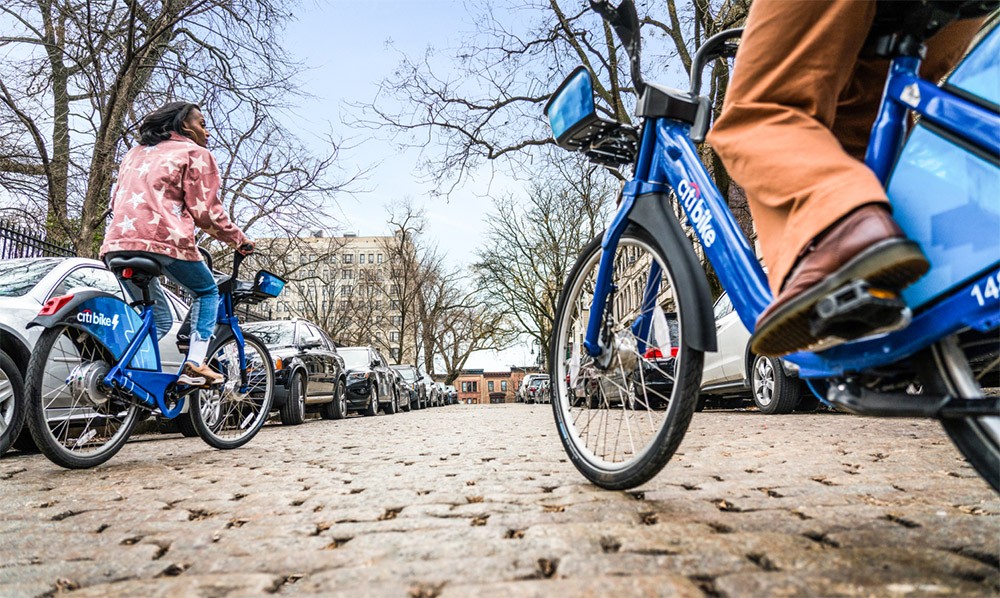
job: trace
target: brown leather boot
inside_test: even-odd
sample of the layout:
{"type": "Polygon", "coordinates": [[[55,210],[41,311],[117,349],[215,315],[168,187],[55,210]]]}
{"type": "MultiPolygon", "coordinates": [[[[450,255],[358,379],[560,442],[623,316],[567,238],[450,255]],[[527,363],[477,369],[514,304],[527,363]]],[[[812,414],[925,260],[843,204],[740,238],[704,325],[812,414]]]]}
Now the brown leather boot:
{"type": "MultiPolygon", "coordinates": [[[[803,252],[785,281],[780,293],[758,319],[751,341],[751,350],[756,354],[778,356],[810,348],[823,341],[823,348],[830,348],[829,339],[814,338],[809,329],[809,318],[820,299],[853,280],[865,280],[873,287],[893,292],[898,292],[921,277],[929,268],[929,263],[917,244],[908,240],[883,204],[867,204],[853,211],[815,238],[803,252]]],[[[837,344],[866,336],[878,328],[859,330],[850,339],[836,339],[837,344]]]]}

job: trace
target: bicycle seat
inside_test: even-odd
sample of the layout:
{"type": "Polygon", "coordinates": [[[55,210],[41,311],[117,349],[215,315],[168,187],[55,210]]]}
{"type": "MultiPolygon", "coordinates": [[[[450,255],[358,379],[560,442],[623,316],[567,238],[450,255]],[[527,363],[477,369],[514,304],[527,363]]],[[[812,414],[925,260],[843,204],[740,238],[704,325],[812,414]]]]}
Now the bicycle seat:
{"type": "Polygon", "coordinates": [[[108,259],[108,267],[116,274],[125,278],[132,278],[132,275],[124,277],[123,272],[127,269],[131,269],[133,273],[141,274],[150,277],[160,276],[161,271],[161,267],[159,263],[152,259],[146,257],[136,256],[118,256],[108,259]]]}

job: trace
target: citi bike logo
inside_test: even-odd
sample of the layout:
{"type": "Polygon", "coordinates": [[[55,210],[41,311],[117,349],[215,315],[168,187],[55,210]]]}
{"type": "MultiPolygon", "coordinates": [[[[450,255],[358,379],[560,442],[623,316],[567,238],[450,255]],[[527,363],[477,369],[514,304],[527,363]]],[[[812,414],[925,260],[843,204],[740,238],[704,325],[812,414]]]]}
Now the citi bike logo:
{"type": "Polygon", "coordinates": [[[119,322],[119,314],[114,314],[111,318],[99,312],[94,312],[88,309],[85,309],[77,314],[76,318],[80,323],[110,327],[115,330],[119,322]]]}
{"type": "Polygon", "coordinates": [[[678,194],[690,222],[697,232],[705,247],[711,247],[716,239],[716,234],[712,225],[712,215],[708,209],[697,185],[693,182],[683,181],[677,187],[678,194]]]}

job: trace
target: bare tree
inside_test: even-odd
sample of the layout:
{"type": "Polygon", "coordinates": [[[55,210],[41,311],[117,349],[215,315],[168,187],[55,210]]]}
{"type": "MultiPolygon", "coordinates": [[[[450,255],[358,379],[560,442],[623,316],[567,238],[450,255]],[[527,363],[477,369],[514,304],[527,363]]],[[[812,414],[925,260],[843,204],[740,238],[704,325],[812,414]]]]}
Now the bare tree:
{"type": "Polygon", "coordinates": [[[495,201],[496,214],[491,214],[486,246],[480,250],[475,268],[479,286],[492,304],[516,322],[518,327],[539,342],[543,356],[547,354],[560,290],[580,250],[600,232],[608,214],[614,183],[610,176],[597,176],[594,167],[577,164],[557,168],[558,178],[534,185],[530,190],[524,206],[520,198],[506,196],[495,201]]]}
{"type": "Polygon", "coordinates": [[[144,0],[120,3],[115,0],[13,0],[0,6],[0,43],[8,51],[0,65],[0,184],[9,194],[35,192],[45,203],[20,209],[44,223],[52,233],[74,243],[81,255],[94,255],[103,236],[114,172],[125,148],[135,142],[136,126],[144,114],[168,98],[187,98],[202,104],[216,130],[213,138],[221,151],[219,164],[228,164],[225,183],[231,190],[231,211],[244,226],[282,214],[292,220],[287,206],[266,205],[276,194],[294,198],[310,192],[328,196],[338,187],[324,181],[335,154],[312,159],[298,143],[294,143],[269,114],[295,92],[289,81],[294,66],[283,52],[278,35],[289,14],[283,0],[144,0]]]}
{"type": "MultiPolygon", "coordinates": [[[[629,76],[628,60],[611,30],[584,2],[560,0],[523,0],[519,2],[476,4],[475,31],[465,38],[475,42],[456,51],[447,73],[435,67],[436,52],[429,51],[422,57],[405,57],[394,74],[382,82],[379,98],[369,104],[357,106],[362,110],[359,124],[391,131],[401,146],[442,149],[439,153],[427,152],[425,164],[430,175],[446,193],[478,166],[492,160],[505,160],[512,171],[535,176],[539,168],[531,166],[539,148],[554,143],[542,116],[542,108],[560,81],[572,68],[582,63],[594,73],[598,110],[608,117],[629,124],[636,94],[629,76]],[[521,30],[510,30],[503,15],[515,10],[529,25],[521,30]],[[384,102],[386,96],[397,102],[384,102]]],[[[640,7],[646,49],[644,67],[649,80],[664,77],[685,81],[695,49],[710,35],[743,23],[751,0],[695,0],[691,3],[663,0],[640,7]]],[[[729,71],[726,61],[718,61],[706,92],[718,114],[729,71]]],[[[728,194],[729,178],[713,154],[708,159],[721,190],[728,194]]]]}

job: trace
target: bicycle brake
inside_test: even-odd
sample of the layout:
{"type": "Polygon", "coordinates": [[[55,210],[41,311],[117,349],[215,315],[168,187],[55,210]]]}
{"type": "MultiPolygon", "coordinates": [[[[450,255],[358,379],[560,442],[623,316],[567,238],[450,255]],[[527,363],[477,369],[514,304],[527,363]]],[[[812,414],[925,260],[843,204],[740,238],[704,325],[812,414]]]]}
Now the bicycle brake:
{"type": "Polygon", "coordinates": [[[912,318],[912,313],[897,292],[873,287],[865,280],[855,280],[839,288],[822,298],[816,305],[809,319],[810,332],[816,338],[822,339],[835,338],[849,340],[898,330],[908,325],[912,318]]]}

